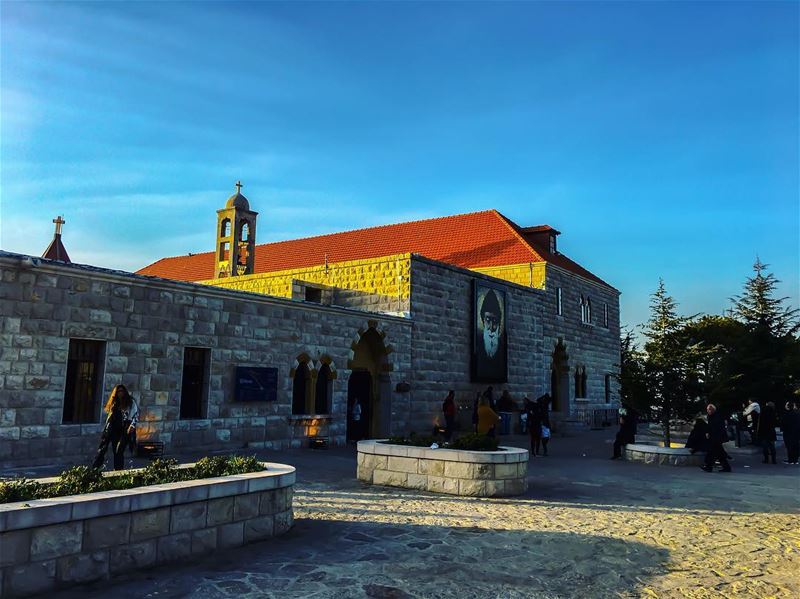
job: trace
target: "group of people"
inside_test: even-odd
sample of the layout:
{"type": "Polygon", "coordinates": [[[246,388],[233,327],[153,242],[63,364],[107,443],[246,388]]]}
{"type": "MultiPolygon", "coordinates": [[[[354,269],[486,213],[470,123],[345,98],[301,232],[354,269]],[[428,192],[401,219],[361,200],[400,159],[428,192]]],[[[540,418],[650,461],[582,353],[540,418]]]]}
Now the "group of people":
{"type": "MultiPolygon", "coordinates": [[[[494,389],[490,386],[486,390],[477,393],[473,405],[472,423],[474,432],[493,437],[498,435],[498,425],[503,434],[510,434],[511,418],[517,407],[508,390],[504,390],[498,400],[494,400],[494,389]]],[[[548,443],[551,435],[549,415],[550,395],[545,393],[534,401],[530,400],[527,396],[523,398],[523,407],[520,413],[520,428],[523,433],[527,432],[531,439],[531,456],[543,455],[547,456],[548,443]]],[[[454,431],[457,407],[455,401],[455,392],[450,389],[442,404],[442,412],[445,420],[444,437],[445,441],[451,440],[454,431]]]]}
{"type": "Polygon", "coordinates": [[[711,403],[706,410],[709,414],[708,423],[701,419],[697,419],[686,445],[693,452],[706,451],[707,460],[710,453],[714,454],[713,459],[720,460],[719,455],[724,453],[725,463],[721,462],[724,471],[729,456],[719,446],[733,436],[730,431],[735,430],[737,448],[741,445],[741,434],[744,430],[749,434],[751,443],[761,447],[763,454],[763,463],[777,464],[776,445],[777,436],[776,429],[780,426],[787,455],[783,463],[796,465],[800,459],[800,413],[797,402],[790,401],[785,404],[783,413],[779,416],[774,402],[767,402],[762,409],[757,401],[751,400],[743,405],[742,413],[733,413],[726,422],[711,403]],[[721,442],[712,444],[712,439],[721,439],[721,442]],[[712,430],[712,419],[714,426],[712,430]]]}

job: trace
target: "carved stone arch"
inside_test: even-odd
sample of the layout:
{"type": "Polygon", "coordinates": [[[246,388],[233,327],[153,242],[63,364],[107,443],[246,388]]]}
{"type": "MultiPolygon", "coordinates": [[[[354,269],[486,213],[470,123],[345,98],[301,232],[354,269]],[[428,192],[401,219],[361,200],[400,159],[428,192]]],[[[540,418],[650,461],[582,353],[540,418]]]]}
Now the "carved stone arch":
{"type": "Polygon", "coordinates": [[[289,372],[289,376],[293,378],[301,364],[306,364],[308,367],[312,377],[316,377],[317,368],[314,361],[311,357],[309,352],[301,352],[294,360],[289,372]]]}
{"type": "Polygon", "coordinates": [[[348,369],[352,369],[356,351],[360,343],[364,340],[364,336],[368,334],[372,331],[376,334],[381,343],[377,346],[380,362],[380,370],[384,372],[389,372],[393,371],[393,366],[389,360],[388,356],[395,351],[391,344],[386,344],[385,341],[387,334],[385,330],[378,328],[378,321],[374,320],[369,320],[366,328],[360,328],[352,338],[348,355],[348,361],[347,365],[348,369]]]}
{"type": "Polygon", "coordinates": [[[330,356],[326,354],[322,354],[316,361],[317,368],[316,369],[318,372],[322,365],[327,365],[330,371],[330,378],[334,380],[338,379],[338,375],[335,364],[333,360],[330,356]]]}
{"type": "Polygon", "coordinates": [[[394,349],[387,342],[387,332],[379,326],[379,321],[370,319],[352,338],[347,362],[348,424],[348,439],[374,438],[389,435],[391,428],[391,410],[392,394],[390,374],[393,370],[393,365],[389,358],[394,349]],[[354,420],[353,415],[356,404],[358,406],[359,418],[354,420]]]}

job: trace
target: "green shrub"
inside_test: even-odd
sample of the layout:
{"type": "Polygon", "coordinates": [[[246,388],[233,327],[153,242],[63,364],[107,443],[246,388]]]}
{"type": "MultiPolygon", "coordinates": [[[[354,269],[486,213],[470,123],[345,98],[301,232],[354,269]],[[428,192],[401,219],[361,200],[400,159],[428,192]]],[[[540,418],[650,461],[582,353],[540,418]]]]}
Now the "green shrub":
{"type": "Polygon", "coordinates": [[[23,478],[18,479],[13,479],[0,482],[0,503],[4,503],[24,501],[40,498],[42,491],[45,486],[35,481],[23,478]]]}
{"type": "Polygon", "coordinates": [[[55,483],[45,484],[26,479],[13,479],[0,482],[0,503],[5,503],[97,492],[108,490],[122,490],[136,487],[229,475],[260,471],[263,467],[255,456],[215,456],[203,458],[192,468],[179,468],[176,459],[156,459],[141,471],[120,473],[113,476],[103,476],[101,470],[83,466],[72,467],[62,472],[55,483]]]}
{"type": "Polygon", "coordinates": [[[61,473],[57,482],[52,485],[51,489],[53,496],[63,496],[104,491],[108,490],[109,486],[106,482],[100,470],[86,466],[77,466],[67,469],[61,473]]]}
{"type": "Polygon", "coordinates": [[[448,448],[464,450],[481,451],[498,451],[498,440],[494,437],[489,437],[485,435],[477,433],[471,433],[459,437],[447,445],[448,448]]]}
{"type": "Polygon", "coordinates": [[[464,435],[450,442],[443,442],[435,437],[428,435],[418,435],[412,432],[408,437],[402,436],[397,436],[391,437],[383,443],[419,447],[429,447],[434,443],[438,443],[441,448],[465,450],[478,451],[498,451],[498,439],[477,433],[472,433],[464,435]]]}

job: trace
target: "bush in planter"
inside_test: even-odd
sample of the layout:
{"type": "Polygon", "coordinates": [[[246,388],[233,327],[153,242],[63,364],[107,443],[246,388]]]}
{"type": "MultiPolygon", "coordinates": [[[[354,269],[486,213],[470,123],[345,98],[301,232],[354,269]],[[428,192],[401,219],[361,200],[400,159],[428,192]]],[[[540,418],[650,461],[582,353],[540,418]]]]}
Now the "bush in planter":
{"type": "Polygon", "coordinates": [[[496,437],[489,437],[485,435],[477,433],[471,433],[459,437],[447,445],[448,448],[453,449],[480,451],[497,451],[499,443],[496,437]]]}
{"type": "Polygon", "coordinates": [[[454,440],[448,443],[441,443],[436,437],[425,435],[418,435],[412,432],[408,438],[401,436],[390,437],[385,443],[390,444],[402,445],[420,447],[429,447],[434,443],[439,443],[440,447],[450,449],[478,451],[498,451],[498,442],[497,438],[487,436],[482,434],[472,433],[461,436],[454,440]]]}
{"type": "Polygon", "coordinates": [[[264,469],[254,456],[216,456],[198,461],[199,467],[185,468],[177,468],[177,461],[173,459],[164,460],[160,459],[155,460],[142,470],[135,472],[127,472],[113,476],[103,476],[100,470],[82,466],[74,467],[63,471],[56,482],[51,484],[44,484],[26,479],[16,479],[0,481],[0,503],[5,503],[97,492],[108,490],[121,490],[144,486],[258,471],[264,469]]]}

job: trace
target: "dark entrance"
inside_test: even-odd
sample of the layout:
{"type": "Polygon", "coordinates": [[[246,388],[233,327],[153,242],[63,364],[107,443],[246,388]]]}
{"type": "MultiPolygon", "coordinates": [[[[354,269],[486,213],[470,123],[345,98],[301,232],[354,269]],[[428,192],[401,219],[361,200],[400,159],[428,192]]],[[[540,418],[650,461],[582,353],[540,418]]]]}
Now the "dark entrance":
{"type": "Polygon", "coordinates": [[[204,348],[194,348],[186,347],[184,353],[184,359],[181,390],[180,419],[196,419],[204,417],[204,409],[206,390],[206,377],[209,355],[209,350],[204,348]]]}
{"type": "Polygon", "coordinates": [[[367,370],[354,370],[351,374],[348,383],[348,397],[347,430],[346,435],[348,441],[356,441],[370,437],[372,412],[372,376],[367,370]],[[354,420],[354,407],[357,400],[360,407],[360,420],[354,420]]]}
{"type": "Polygon", "coordinates": [[[101,371],[105,346],[105,342],[99,341],[70,339],[68,358],[62,423],[90,423],[97,422],[99,412],[98,407],[102,383],[101,371]]]}

